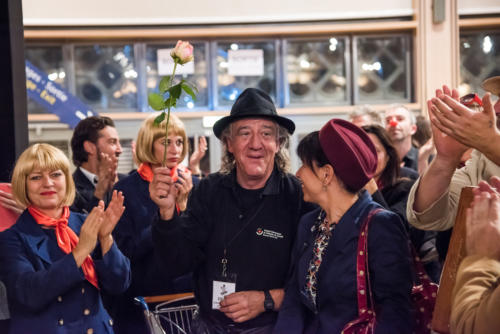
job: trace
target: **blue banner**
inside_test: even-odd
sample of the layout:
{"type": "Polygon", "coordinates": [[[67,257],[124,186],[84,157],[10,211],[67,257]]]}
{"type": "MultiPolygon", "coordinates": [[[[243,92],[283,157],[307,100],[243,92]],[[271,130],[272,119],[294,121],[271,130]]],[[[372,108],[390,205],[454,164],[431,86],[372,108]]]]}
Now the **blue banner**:
{"type": "Polygon", "coordinates": [[[84,119],[91,116],[98,116],[96,112],[92,111],[90,107],[56,83],[52,81],[48,78],[47,74],[35,67],[30,62],[26,60],[26,86],[28,96],[49,112],[57,115],[61,122],[68,124],[72,129],[76,126],[80,120],[84,119]]]}

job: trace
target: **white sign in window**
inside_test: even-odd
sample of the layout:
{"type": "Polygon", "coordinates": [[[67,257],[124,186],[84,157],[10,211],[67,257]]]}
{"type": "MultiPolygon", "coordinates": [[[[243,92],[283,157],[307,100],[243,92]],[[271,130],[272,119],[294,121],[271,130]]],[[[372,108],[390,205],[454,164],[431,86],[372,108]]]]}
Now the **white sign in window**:
{"type": "Polygon", "coordinates": [[[246,50],[228,50],[228,74],[235,76],[262,76],[264,73],[264,57],[262,49],[250,49],[246,50]]]}
{"type": "MultiPolygon", "coordinates": [[[[157,57],[158,75],[171,75],[174,67],[174,62],[170,54],[172,49],[157,49],[157,57]]],[[[194,74],[194,60],[183,65],[178,64],[176,70],[176,74],[188,74],[186,75],[194,74]]]]}

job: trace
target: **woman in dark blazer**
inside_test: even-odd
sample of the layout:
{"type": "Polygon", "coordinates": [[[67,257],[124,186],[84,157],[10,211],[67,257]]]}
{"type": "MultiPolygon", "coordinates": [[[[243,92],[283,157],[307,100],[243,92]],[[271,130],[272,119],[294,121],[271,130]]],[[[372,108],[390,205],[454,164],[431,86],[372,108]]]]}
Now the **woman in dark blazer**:
{"type": "Polygon", "coordinates": [[[113,321],[104,308],[101,299],[101,292],[120,294],[128,288],[130,281],[129,260],[119,251],[110,234],[123,212],[123,195],[115,193],[107,209],[102,201],[87,217],[70,211],[69,206],[75,197],[75,187],[69,169],[69,162],[62,151],[48,144],[35,144],[24,151],[15,166],[12,179],[12,188],[15,200],[27,208],[12,227],[0,234],[0,275],[7,288],[11,318],[10,333],[28,334],[35,333],[113,333],[113,321]]]}
{"type": "Polygon", "coordinates": [[[375,172],[374,179],[389,209],[398,214],[404,223],[407,231],[416,251],[419,255],[423,262],[427,273],[434,282],[439,282],[441,271],[441,265],[438,259],[438,253],[436,247],[436,240],[437,232],[420,230],[412,226],[407,222],[406,215],[406,207],[409,193],[412,186],[418,177],[417,173],[410,169],[400,166],[399,158],[390,138],[385,129],[377,125],[370,125],[362,127],[371,139],[376,149],[378,158],[377,168],[375,172]],[[414,178],[413,173],[417,175],[414,178]]]}
{"type": "MultiPolygon", "coordinates": [[[[321,207],[304,216],[300,223],[294,253],[294,265],[274,332],[286,334],[310,333],[339,334],[348,323],[358,318],[356,271],[357,248],[360,229],[370,212],[382,207],[373,201],[367,191],[361,190],[373,176],[377,163],[375,148],[365,132],[351,123],[340,119],[332,119],[320,130],[306,136],[300,143],[297,150],[303,166],[295,173],[302,183],[305,201],[316,203],[321,207]]],[[[369,224],[368,243],[368,268],[376,315],[376,333],[410,333],[410,294],[412,285],[408,241],[404,227],[397,215],[385,210],[374,214],[369,224]]]]}
{"type": "MultiPolygon", "coordinates": [[[[142,310],[133,303],[134,296],[147,296],[192,291],[191,284],[191,275],[187,275],[174,280],[163,272],[155,263],[153,255],[153,247],[151,227],[158,209],[156,205],[151,199],[149,193],[149,185],[153,176],[152,169],[162,164],[164,152],[166,148],[166,166],[171,169],[174,180],[181,194],[178,199],[177,204],[178,213],[185,210],[187,203],[187,197],[194,184],[199,183],[199,178],[192,175],[190,170],[181,164],[188,151],[188,141],[183,123],[174,115],[170,114],[168,141],[165,141],[165,135],[166,119],[158,126],[153,123],[157,115],[153,114],[144,121],[139,131],[136,146],[136,160],[140,165],[138,170],[116,184],[115,189],[124,192],[126,209],[113,234],[120,248],[131,261],[132,275],[132,285],[123,296],[114,299],[112,303],[113,314],[116,319],[116,333],[142,333],[147,331],[142,310]]],[[[206,145],[200,149],[206,150],[206,145]]]]}

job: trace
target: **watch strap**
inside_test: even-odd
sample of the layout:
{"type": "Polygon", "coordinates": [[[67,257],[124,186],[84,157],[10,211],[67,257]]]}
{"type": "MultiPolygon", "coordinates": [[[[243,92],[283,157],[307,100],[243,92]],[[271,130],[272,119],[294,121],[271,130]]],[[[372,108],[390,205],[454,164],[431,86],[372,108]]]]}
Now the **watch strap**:
{"type": "Polygon", "coordinates": [[[265,299],[264,300],[264,307],[266,311],[274,311],[274,308],[275,304],[269,291],[270,290],[264,290],[265,299]]]}

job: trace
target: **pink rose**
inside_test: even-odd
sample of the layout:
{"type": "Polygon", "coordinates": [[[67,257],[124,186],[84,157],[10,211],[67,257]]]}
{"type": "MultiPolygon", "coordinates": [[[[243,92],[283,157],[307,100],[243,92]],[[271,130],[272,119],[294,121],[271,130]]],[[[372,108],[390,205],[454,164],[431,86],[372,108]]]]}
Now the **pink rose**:
{"type": "Polygon", "coordinates": [[[182,65],[189,62],[193,60],[193,46],[188,42],[186,42],[179,40],[176,45],[174,49],[173,48],[171,52],[171,56],[174,60],[177,60],[177,64],[178,63],[182,65]]]}

